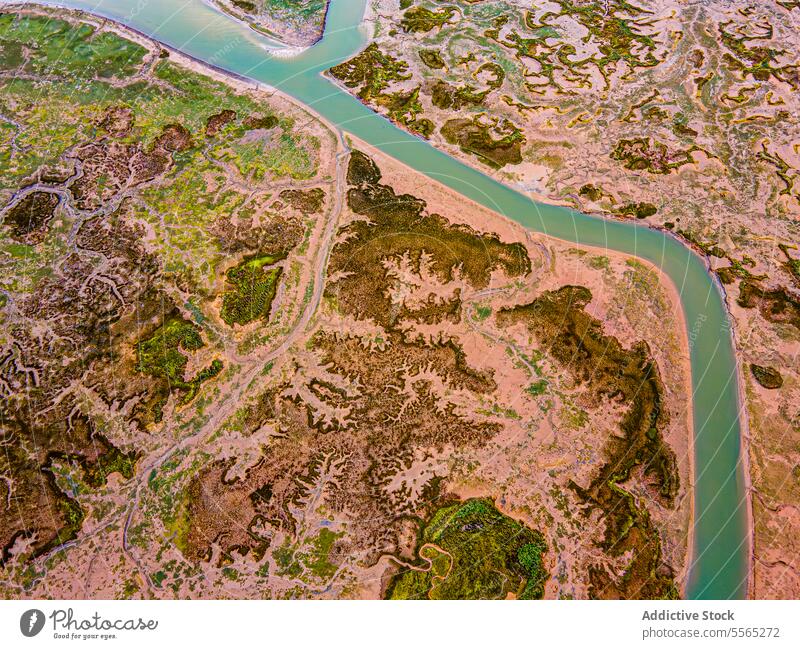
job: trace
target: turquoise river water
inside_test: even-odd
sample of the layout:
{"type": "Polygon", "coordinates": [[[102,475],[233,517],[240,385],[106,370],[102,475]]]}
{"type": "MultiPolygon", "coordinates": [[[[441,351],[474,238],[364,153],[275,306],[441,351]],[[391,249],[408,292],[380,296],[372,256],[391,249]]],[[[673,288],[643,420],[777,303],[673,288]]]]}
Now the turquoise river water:
{"type": "Polygon", "coordinates": [[[279,51],[280,45],[199,0],[57,0],[57,4],[86,10],[120,22],[193,57],[225,70],[275,87],[299,100],[341,129],[351,133],[411,167],[471,199],[529,228],[570,242],[612,249],[645,259],[659,266],[672,279],[681,297],[690,341],[693,398],[695,486],[694,493],[694,544],[690,574],[685,595],[690,598],[718,599],[746,597],[750,544],[740,437],[741,429],[736,365],[728,317],[718,288],[701,259],[673,237],[635,223],[607,220],[533,201],[392,125],[323,77],[322,71],[356,53],[367,43],[369,34],[362,21],[366,0],[332,0],[322,41],[298,55],[279,51]]]}

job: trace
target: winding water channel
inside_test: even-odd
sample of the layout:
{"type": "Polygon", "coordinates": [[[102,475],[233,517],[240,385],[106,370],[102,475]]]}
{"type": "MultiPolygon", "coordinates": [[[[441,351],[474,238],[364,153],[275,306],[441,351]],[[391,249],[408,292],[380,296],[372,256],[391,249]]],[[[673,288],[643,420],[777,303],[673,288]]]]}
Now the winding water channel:
{"type": "Polygon", "coordinates": [[[303,102],[336,126],[377,147],[389,155],[471,199],[514,220],[528,228],[577,244],[605,247],[649,260],[664,270],[676,286],[682,302],[690,338],[693,402],[695,479],[693,560],[685,595],[691,598],[738,598],[746,596],[750,546],[743,465],[741,460],[739,406],[736,364],[728,318],[719,289],[706,270],[703,261],[673,237],[634,223],[607,220],[535,202],[392,125],[323,77],[320,72],[358,52],[367,43],[368,33],[361,23],[366,0],[332,0],[323,39],[298,56],[275,55],[276,43],[198,0],[42,0],[49,3],[83,9],[117,21],[185,53],[224,70],[271,85],[303,102]]]}

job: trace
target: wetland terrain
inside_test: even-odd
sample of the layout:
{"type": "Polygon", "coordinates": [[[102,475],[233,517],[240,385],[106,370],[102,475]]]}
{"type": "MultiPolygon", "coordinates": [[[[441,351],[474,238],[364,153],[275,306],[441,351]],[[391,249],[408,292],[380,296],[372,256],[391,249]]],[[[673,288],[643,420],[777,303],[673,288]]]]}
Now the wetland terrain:
{"type": "Polygon", "coordinates": [[[364,142],[337,131],[281,94],[227,78],[134,33],[85,14],[28,9],[0,14],[3,76],[2,357],[2,590],[4,597],[367,597],[407,598],[678,597],[687,579],[691,514],[691,395],[683,319],[676,291],[656,267],[627,255],[572,245],[529,231],[410,170],[364,142]],[[657,335],[640,335],[652,319],[668,323],[657,335]]]}
{"type": "MultiPolygon", "coordinates": [[[[731,571],[725,593],[788,598],[800,596],[796,547],[800,479],[797,366],[800,325],[797,166],[795,3],[612,3],[369,0],[364,45],[325,72],[326,78],[409,133],[527,196],[617,221],[645,224],[681,241],[702,258],[723,294],[728,314],[715,343],[724,347],[733,328],[737,366],[726,380],[743,405],[733,429],[723,430],[713,407],[698,429],[696,341],[709,345],[708,311],[697,310],[674,268],[650,252],[641,256],[555,238],[525,227],[522,216],[471,191],[474,202],[387,145],[378,149],[361,136],[372,132],[328,109],[242,77],[232,76],[111,21],[71,10],[0,6],[0,421],[5,457],[0,456],[0,592],[4,597],[159,598],[372,598],[405,599],[674,598],[706,592],[695,578],[715,530],[730,529],[731,511],[697,510],[696,484],[723,445],[707,435],[737,434],[728,480],[745,480],[738,506],[752,514],[737,551],[750,556],[743,576],[731,571]]],[[[225,13],[299,51],[321,39],[328,2],[218,1],[225,13]]]]}

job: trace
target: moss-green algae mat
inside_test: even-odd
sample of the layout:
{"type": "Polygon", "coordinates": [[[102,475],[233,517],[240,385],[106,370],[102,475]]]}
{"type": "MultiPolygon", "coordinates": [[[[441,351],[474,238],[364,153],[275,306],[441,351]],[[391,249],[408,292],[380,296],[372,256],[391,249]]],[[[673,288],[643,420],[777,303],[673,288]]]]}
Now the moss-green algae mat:
{"type": "Polygon", "coordinates": [[[695,511],[693,564],[685,596],[692,598],[737,598],[746,596],[749,547],[745,485],[740,450],[740,423],[736,367],[728,318],[719,292],[700,259],[672,237],[633,223],[606,221],[561,208],[536,203],[393,126],[321,76],[321,72],[353,55],[367,44],[368,34],[360,24],[366,0],[332,0],[322,41],[294,58],[271,56],[272,42],[198,0],[167,0],[143,4],[137,0],[54,0],[60,4],[85,9],[119,21],[185,53],[233,73],[272,85],[297,98],[334,124],[377,147],[393,157],[470,198],[534,230],[580,244],[605,247],[647,259],[665,270],[680,292],[691,340],[691,359],[694,396],[695,511]]]}

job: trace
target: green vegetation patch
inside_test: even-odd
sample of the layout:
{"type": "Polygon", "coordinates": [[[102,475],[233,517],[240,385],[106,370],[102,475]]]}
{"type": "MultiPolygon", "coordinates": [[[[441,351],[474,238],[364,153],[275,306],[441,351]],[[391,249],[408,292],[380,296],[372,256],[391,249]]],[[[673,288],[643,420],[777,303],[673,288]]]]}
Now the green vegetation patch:
{"type": "Polygon", "coordinates": [[[258,7],[255,3],[248,0],[231,0],[234,6],[247,12],[253,13],[257,11],[258,7]]]}
{"type": "Polygon", "coordinates": [[[622,206],[616,210],[617,214],[643,219],[655,215],[658,210],[654,204],[646,202],[634,202],[622,206]]]}
{"type": "Polygon", "coordinates": [[[3,220],[3,225],[10,227],[12,236],[22,238],[32,233],[38,233],[44,229],[48,221],[52,219],[59,202],[59,198],[57,194],[41,191],[34,191],[29,193],[7,212],[3,220]]]}
{"type": "Polygon", "coordinates": [[[593,184],[587,184],[582,186],[579,190],[579,195],[585,197],[590,201],[595,202],[601,199],[605,194],[602,189],[602,188],[593,184]]]}
{"type": "Polygon", "coordinates": [[[360,151],[354,150],[350,156],[346,178],[349,185],[376,184],[380,181],[382,174],[380,170],[373,160],[368,156],[360,151]]]}
{"type": "Polygon", "coordinates": [[[512,592],[518,599],[542,599],[544,592],[544,585],[548,576],[543,564],[543,555],[548,548],[541,533],[500,512],[489,499],[474,498],[462,502],[450,503],[437,510],[423,528],[418,541],[418,556],[428,565],[424,570],[404,569],[390,582],[386,592],[386,599],[504,599],[512,592]]]}
{"type": "Polygon", "coordinates": [[[521,148],[525,141],[525,137],[521,130],[507,120],[498,128],[494,129],[500,131],[501,138],[495,139],[491,132],[491,127],[480,122],[477,117],[472,119],[461,118],[448,120],[441,128],[441,132],[448,143],[458,145],[464,152],[475,156],[482,162],[495,169],[499,169],[508,164],[518,164],[522,162],[521,148]]]}
{"type": "Polygon", "coordinates": [[[427,67],[433,69],[444,69],[446,66],[445,62],[441,55],[437,50],[428,49],[424,49],[419,51],[420,58],[427,67]]]}
{"type": "Polygon", "coordinates": [[[647,345],[641,342],[626,350],[616,338],[603,333],[601,323],[584,311],[592,296],[588,288],[577,286],[565,286],[557,290],[544,292],[531,303],[501,310],[496,317],[499,326],[510,326],[522,321],[536,339],[546,344],[550,354],[580,384],[585,385],[590,408],[605,407],[609,400],[628,406],[620,422],[621,436],[612,436],[606,446],[606,461],[586,489],[572,482],[571,486],[583,501],[604,513],[606,528],[601,546],[610,556],[619,557],[630,552],[631,559],[621,578],[611,574],[599,564],[590,568],[591,594],[596,597],[617,598],[657,598],[678,596],[670,570],[662,564],[660,539],[645,507],[638,504],[631,493],[620,486],[630,480],[634,470],[640,469],[646,480],[646,485],[667,506],[672,507],[678,491],[678,473],[674,454],[662,437],[669,418],[663,407],[664,391],[657,366],[651,358],[647,345]]]}
{"type": "Polygon", "coordinates": [[[143,62],[146,50],[141,46],[110,32],[97,32],[93,26],[86,24],[75,25],[49,16],[38,16],[10,13],[0,14],[0,69],[7,71],[18,70],[23,73],[61,78],[84,79],[109,79],[114,78],[125,79],[133,75],[143,62]]]}
{"type": "Polygon", "coordinates": [[[532,396],[539,396],[543,394],[547,391],[548,384],[547,380],[542,379],[531,384],[525,389],[527,393],[532,396]]]}
{"type": "Polygon", "coordinates": [[[501,87],[505,78],[505,70],[499,64],[492,62],[486,62],[480,66],[476,72],[476,76],[480,77],[482,75],[487,78],[485,82],[490,89],[495,89],[501,87]]]}
{"type": "Polygon", "coordinates": [[[338,569],[338,565],[332,561],[331,556],[335,542],[343,536],[343,532],[334,532],[327,528],[322,527],[317,535],[306,539],[300,544],[291,544],[288,539],[284,544],[273,551],[273,558],[278,567],[277,575],[293,578],[311,578],[312,580],[325,582],[332,578],[338,569]]]}
{"type": "Polygon", "coordinates": [[[456,111],[468,106],[478,106],[482,105],[489,90],[477,91],[470,85],[455,86],[442,80],[438,80],[430,85],[430,94],[433,105],[444,110],[451,110],[456,111]]]}
{"type": "Polygon", "coordinates": [[[55,548],[58,543],[65,543],[72,539],[76,538],[81,529],[85,514],[78,501],[63,495],[58,501],[58,507],[63,517],[63,525],[58,532],[57,537],[50,545],[55,548]]]}
{"type": "Polygon", "coordinates": [[[388,290],[391,279],[387,275],[384,261],[407,256],[417,270],[425,257],[431,270],[443,284],[454,280],[456,267],[471,285],[477,288],[486,286],[494,269],[502,269],[510,278],[526,275],[530,270],[530,261],[524,246],[518,243],[505,244],[495,234],[481,234],[465,225],[451,225],[439,215],[425,213],[426,202],[409,194],[397,195],[391,187],[379,183],[380,171],[369,157],[355,150],[351,155],[347,176],[349,182],[361,181],[349,189],[347,196],[348,205],[354,213],[368,217],[353,222],[340,230],[340,238],[330,257],[329,274],[341,273],[346,274],[326,287],[326,295],[337,298],[339,309],[360,318],[371,318],[388,329],[404,318],[429,321],[444,318],[459,318],[460,296],[440,304],[434,302],[413,312],[403,305],[392,304],[388,290]]]}
{"type": "Polygon", "coordinates": [[[783,265],[784,269],[791,275],[795,283],[800,287],[800,259],[793,256],[788,250],[797,250],[796,246],[791,246],[784,244],[779,244],[779,248],[786,258],[786,260],[783,265]]]}
{"type": "Polygon", "coordinates": [[[766,320],[773,323],[785,323],[800,330],[800,300],[784,287],[778,287],[774,289],[765,289],[755,282],[747,280],[742,280],[739,286],[739,295],[737,302],[742,308],[758,308],[761,316],[766,320]]]}
{"type": "Polygon", "coordinates": [[[330,69],[330,73],[350,88],[361,87],[358,94],[359,98],[366,101],[379,97],[392,81],[406,81],[412,77],[408,72],[408,64],[388,54],[383,53],[376,43],[372,43],[357,56],[330,69]]]}
{"type": "Polygon", "coordinates": [[[295,209],[306,214],[312,214],[321,212],[325,199],[325,191],[320,188],[313,188],[308,190],[300,190],[290,189],[281,191],[279,197],[284,200],[295,209]]]}
{"type": "Polygon", "coordinates": [[[430,120],[420,117],[423,109],[419,99],[419,87],[406,91],[402,90],[392,93],[386,91],[391,84],[397,81],[406,81],[412,76],[408,71],[408,63],[383,52],[376,43],[372,43],[357,56],[330,69],[330,74],[349,88],[359,88],[357,95],[363,102],[375,104],[386,109],[391,119],[405,126],[411,131],[427,137],[433,132],[434,125],[430,120]]]}
{"type": "Polygon", "coordinates": [[[490,316],[492,312],[492,308],[489,306],[477,306],[476,309],[476,319],[481,320],[481,321],[486,319],[490,316]]]}
{"type": "Polygon", "coordinates": [[[783,378],[781,374],[777,369],[767,366],[763,366],[751,363],[750,365],[750,369],[757,382],[763,387],[767,389],[779,389],[783,384],[783,378]]]}
{"type": "Polygon", "coordinates": [[[230,326],[235,324],[244,325],[259,319],[268,318],[283,269],[279,267],[267,268],[285,257],[281,255],[263,254],[247,258],[238,265],[228,270],[226,275],[227,281],[235,290],[224,293],[220,315],[224,322],[230,326]]]}
{"type": "Polygon", "coordinates": [[[222,372],[223,365],[221,361],[215,360],[206,368],[202,370],[192,379],[186,381],[185,374],[188,357],[182,352],[194,352],[204,346],[199,328],[176,313],[172,313],[165,320],[149,337],[139,342],[137,346],[137,363],[136,370],[159,379],[163,382],[162,389],[158,391],[163,393],[154,407],[154,421],[160,421],[166,398],[171,391],[179,391],[183,393],[182,403],[186,404],[193,399],[201,384],[222,372]]]}
{"type": "Polygon", "coordinates": [[[62,450],[52,450],[49,454],[48,469],[52,470],[54,460],[59,459],[77,462],[83,471],[83,478],[87,486],[96,489],[106,484],[108,476],[114,473],[119,473],[126,481],[133,477],[138,456],[137,451],[124,452],[111,443],[105,436],[97,432],[90,426],[91,433],[83,443],[87,446],[89,451],[99,449],[98,453],[91,453],[95,456],[93,460],[82,452],[66,452],[62,450]]]}
{"type": "Polygon", "coordinates": [[[96,462],[83,464],[86,483],[93,487],[97,487],[106,483],[109,475],[113,473],[118,473],[125,479],[131,479],[134,474],[136,461],[138,456],[134,450],[126,453],[104,440],[109,449],[98,457],[96,462]]]}
{"type": "Polygon", "coordinates": [[[435,11],[426,8],[421,6],[413,6],[405,12],[401,21],[401,27],[406,32],[427,32],[433,29],[442,27],[454,15],[455,11],[453,7],[445,7],[435,11]]]}
{"type": "Polygon", "coordinates": [[[632,170],[641,170],[656,174],[668,174],[684,165],[694,163],[692,153],[699,149],[695,146],[682,150],[672,151],[665,144],[646,138],[637,138],[633,139],[621,139],[610,154],[612,159],[622,162],[625,168],[632,170]]]}

